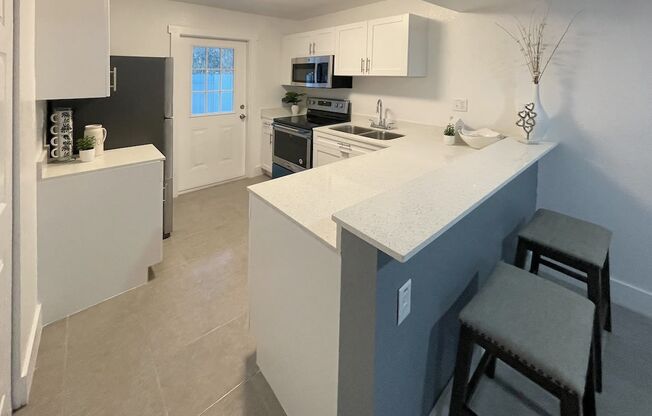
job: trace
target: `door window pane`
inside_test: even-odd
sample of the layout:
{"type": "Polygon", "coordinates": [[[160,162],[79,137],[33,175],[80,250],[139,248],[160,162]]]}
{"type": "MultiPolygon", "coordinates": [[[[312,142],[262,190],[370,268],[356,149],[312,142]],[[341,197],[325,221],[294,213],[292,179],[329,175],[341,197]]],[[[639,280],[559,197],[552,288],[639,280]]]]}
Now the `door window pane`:
{"type": "Polygon", "coordinates": [[[206,113],[206,93],[192,93],[192,114],[202,114],[206,113]]]}
{"type": "Polygon", "coordinates": [[[204,68],[206,65],[206,48],[198,47],[194,47],[193,50],[193,68],[204,68]]]}
{"type": "Polygon", "coordinates": [[[216,48],[197,46],[193,48],[192,61],[192,94],[191,115],[199,115],[229,113],[234,112],[234,48],[216,48]]]}
{"type": "Polygon", "coordinates": [[[205,91],[206,87],[206,75],[205,71],[193,70],[192,79],[192,91],[205,91]]]}
{"type": "Polygon", "coordinates": [[[233,112],[233,92],[231,91],[226,92],[226,91],[221,93],[221,111],[224,112],[233,112]]]}
{"type": "Polygon", "coordinates": [[[219,105],[219,98],[220,94],[217,92],[209,92],[207,95],[208,100],[208,104],[207,113],[216,113],[220,112],[219,105]]]}
{"type": "Polygon", "coordinates": [[[222,82],[221,89],[224,90],[233,90],[233,80],[234,76],[233,71],[226,71],[222,73],[222,82]]]}
{"type": "Polygon", "coordinates": [[[207,90],[212,91],[219,91],[220,89],[220,81],[221,75],[219,70],[209,70],[208,73],[208,81],[207,90]]]}

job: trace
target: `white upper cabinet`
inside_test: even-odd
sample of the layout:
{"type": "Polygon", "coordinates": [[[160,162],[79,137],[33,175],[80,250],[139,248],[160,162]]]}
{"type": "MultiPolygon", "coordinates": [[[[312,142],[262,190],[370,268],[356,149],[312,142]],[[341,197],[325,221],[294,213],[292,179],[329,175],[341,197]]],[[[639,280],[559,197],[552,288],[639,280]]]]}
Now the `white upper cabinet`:
{"type": "Polygon", "coordinates": [[[334,55],[335,51],[335,33],[333,28],[328,28],[321,30],[311,32],[311,38],[313,43],[312,48],[312,55],[319,56],[334,55]]]}
{"type": "Polygon", "coordinates": [[[417,15],[406,14],[387,18],[377,19],[351,25],[340,26],[335,29],[336,46],[335,57],[335,75],[372,76],[389,76],[418,77],[427,75],[428,40],[428,30],[427,19],[417,15]]]}
{"type": "Polygon", "coordinates": [[[294,58],[314,56],[333,55],[335,50],[334,39],[334,28],[328,28],[326,29],[289,35],[284,38],[283,42],[283,46],[290,58],[294,58]]]}
{"type": "Polygon", "coordinates": [[[366,74],[367,56],[367,48],[368,26],[367,21],[343,26],[335,28],[335,75],[348,76],[358,76],[366,74]]]}
{"type": "Polygon", "coordinates": [[[37,100],[105,97],[110,95],[110,63],[109,0],[36,0],[36,96],[37,100]]]}

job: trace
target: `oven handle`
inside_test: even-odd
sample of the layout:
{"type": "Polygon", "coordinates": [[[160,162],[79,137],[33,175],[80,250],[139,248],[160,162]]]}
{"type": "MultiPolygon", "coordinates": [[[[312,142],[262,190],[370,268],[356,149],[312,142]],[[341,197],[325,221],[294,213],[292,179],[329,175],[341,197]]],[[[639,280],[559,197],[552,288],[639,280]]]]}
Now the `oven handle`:
{"type": "Polygon", "coordinates": [[[312,137],[312,132],[310,131],[302,130],[284,126],[277,124],[273,124],[273,126],[274,130],[278,130],[292,135],[307,139],[311,139],[312,137]]]}

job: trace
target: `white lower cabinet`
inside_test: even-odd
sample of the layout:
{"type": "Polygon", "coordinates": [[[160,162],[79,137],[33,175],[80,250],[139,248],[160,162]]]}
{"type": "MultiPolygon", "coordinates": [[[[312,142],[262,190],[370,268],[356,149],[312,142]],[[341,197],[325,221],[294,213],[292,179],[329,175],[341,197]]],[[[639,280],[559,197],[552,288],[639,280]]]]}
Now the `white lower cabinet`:
{"type": "Polygon", "coordinates": [[[369,153],[382,149],[384,147],[378,146],[374,146],[369,144],[326,134],[316,131],[313,146],[313,167],[317,167],[336,162],[340,160],[351,158],[369,153]]]}
{"type": "Polygon", "coordinates": [[[262,126],[261,130],[262,134],[261,141],[261,167],[265,174],[271,177],[272,168],[273,146],[273,135],[272,120],[264,118],[262,120],[262,126]]]}

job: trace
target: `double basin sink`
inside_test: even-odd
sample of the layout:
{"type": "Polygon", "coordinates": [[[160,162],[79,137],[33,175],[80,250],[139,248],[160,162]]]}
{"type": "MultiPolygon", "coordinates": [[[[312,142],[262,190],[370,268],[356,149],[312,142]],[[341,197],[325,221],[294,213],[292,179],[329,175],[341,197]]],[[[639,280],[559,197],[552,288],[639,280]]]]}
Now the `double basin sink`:
{"type": "Polygon", "coordinates": [[[330,127],[330,129],[337,131],[360,136],[362,137],[374,139],[379,140],[391,140],[399,138],[404,136],[399,134],[386,131],[375,130],[363,127],[352,125],[341,125],[343,126],[330,127]]]}

